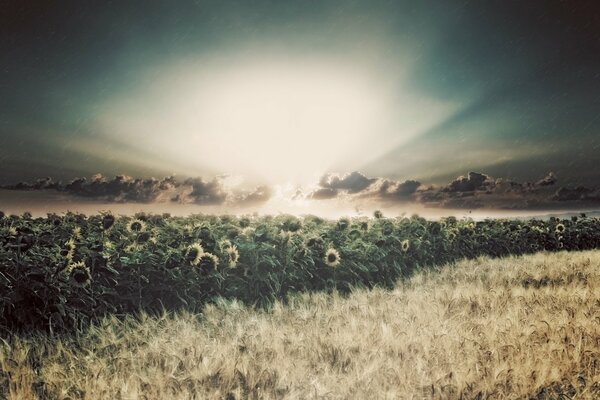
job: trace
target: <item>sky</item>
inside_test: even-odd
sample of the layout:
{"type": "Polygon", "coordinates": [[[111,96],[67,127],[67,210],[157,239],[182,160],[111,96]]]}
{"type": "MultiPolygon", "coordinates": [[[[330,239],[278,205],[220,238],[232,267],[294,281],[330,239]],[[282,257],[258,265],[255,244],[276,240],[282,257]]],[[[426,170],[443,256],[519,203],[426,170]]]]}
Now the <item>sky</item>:
{"type": "Polygon", "coordinates": [[[244,208],[270,212],[318,212],[322,210],[361,210],[390,207],[398,211],[427,209],[502,210],[600,209],[600,7],[593,1],[322,1],[59,1],[10,1],[0,1],[0,205],[9,210],[58,210],[90,203],[111,207],[160,205],[160,209],[182,209],[197,205],[218,213],[244,208]]]}

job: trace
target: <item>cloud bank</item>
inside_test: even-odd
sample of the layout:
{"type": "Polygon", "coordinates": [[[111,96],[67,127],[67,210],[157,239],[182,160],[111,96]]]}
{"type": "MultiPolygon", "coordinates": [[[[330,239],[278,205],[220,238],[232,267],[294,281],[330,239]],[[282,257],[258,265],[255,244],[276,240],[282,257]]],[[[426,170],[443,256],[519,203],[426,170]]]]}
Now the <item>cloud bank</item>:
{"type": "Polygon", "coordinates": [[[171,176],[160,179],[152,178],[144,179],[131,177],[124,175],[118,175],[109,180],[100,174],[96,174],[89,179],[83,178],[77,178],[65,184],[48,177],[38,180],[34,183],[20,182],[14,185],[1,186],[2,189],[35,191],[42,190],[52,190],[73,196],[107,202],[118,203],[140,203],[173,202],[186,204],[209,205],[248,205],[262,203],[268,200],[272,194],[270,188],[261,186],[248,190],[229,188],[225,182],[227,177],[216,177],[210,180],[205,180],[199,177],[178,181],[175,177],[171,176]]]}
{"type": "MultiPolygon", "coordinates": [[[[359,205],[367,204],[378,207],[416,204],[427,207],[453,209],[490,209],[513,210],[585,208],[600,206],[600,188],[566,184],[559,186],[559,179],[552,171],[534,182],[520,182],[511,179],[497,178],[478,172],[470,172],[443,185],[428,185],[412,179],[402,181],[379,177],[369,177],[357,171],[345,174],[324,174],[312,188],[298,188],[289,200],[304,200],[317,202],[336,201],[359,205]]],[[[83,198],[112,203],[171,203],[229,207],[263,205],[275,196],[276,190],[266,185],[245,189],[230,185],[224,176],[207,179],[200,177],[179,180],[172,176],[159,179],[151,178],[143,179],[120,175],[110,179],[98,174],[88,179],[79,177],[65,184],[47,177],[32,183],[24,182],[0,187],[4,189],[23,191],[53,191],[77,198],[83,198]]]]}
{"type": "Polygon", "coordinates": [[[470,172],[465,176],[460,176],[445,185],[426,185],[416,180],[397,181],[384,178],[370,178],[356,171],[345,175],[326,174],[320,180],[316,188],[305,194],[305,198],[316,200],[341,198],[351,201],[367,201],[389,205],[407,203],[416,203],[431,207],[459,209],[477,209],[482,208],[505,209],[541,209],[600,206],[600,188],[568,185],[557,187],[558,177],[552,172],[534,182],[519,182],[511,179],[497,178],[478,172],[470,172]]]}

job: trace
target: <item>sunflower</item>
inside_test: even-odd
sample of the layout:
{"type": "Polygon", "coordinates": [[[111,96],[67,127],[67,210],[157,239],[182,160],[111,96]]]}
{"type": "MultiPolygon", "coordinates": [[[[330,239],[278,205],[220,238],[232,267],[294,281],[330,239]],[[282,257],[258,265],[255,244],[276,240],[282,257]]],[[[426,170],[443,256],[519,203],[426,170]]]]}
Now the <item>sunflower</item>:
{"type": "Polygon", "coordinates": [[[348,227],[350,223],[348,219],[346,218],[341,218],[337,223],[336,225],[338,230],[344,230],[348,227]]]}
{"type": "Polygon", "coordinates": [[[81,231],[81,227],[77,226],[73,228],[73,236],[76,240],[80,240],[82,238],[81,231]]]}
{"type": "Polygon", "coordinates": [[[113,215],[109,214],[105,215],[104,215],[102,219],[102,226],[104,230],[108,230],[109,229],[113,226],[115,222],[115,218],[113,215]]]}
{"type": "Polygon", "coordinates": [[[226,252],[227,252],[229,260],[229,267],[234,269],[237,265],[238,260],[239,262],[239,252],[236,246],[232,246],[228,248],[226,252]]]}
{"type": "Polygon", "coordinates": [[[75,241],[72,237],[66,242],[65,247],[66,247],[65,252],[65,256],[69,262],[73,260],[75,250],[76,246],[75,241]]]}
{"type": "Polygon", "coordinates": [[[138,219],[134,219],[127,225],[127,229],[131,232],[140,232],[145,230],[146,229],[146,225],[144,221],[138,219]]]}
{"type": "Polygon", "coordinates": [[[208,272],[216,269],[218,265],[218,257],[213,254],[205,252],[200,255],[200,258],[198,264],[203,271],[208,272]]]}
{"type": "Polygon", "coordinates": [[[334,268],[338,266],[340,263],[340,256],[339,252],[335,249],[333,248],[329,248],[326,252],[324,259],[325,263],[329,266],[334,268]]]}
{"type": "Polygon", "coordinates": [[[230,240],[226,239],[219,242],[220,249],[228,251],[226,250],[230,249],[233,246],[230,240]]]}
{"type": "Polygon", "coordinates": [[[195,243],[195,244],[189,246],[188,250],[186,254],[186,259],[190,264],[194,266],[199,264],[201,258],[204,253],[204,249],[203,248],[199,243],[195,243]]]}
{"type": "Polygon", "coordinates": [[[555,230],[556,233],[561,233],[561,234],[565,232],[565,225],[561,223],[560,223],[556,225],[555,230]]]}
{"type": "Polygon", "coordinates": [[[401,249],[403,252],[407,252],[408,251],[410,247],[410,243],[408,239],[406,239],[401,241],[401,249]]]}
{"type": "Polygon", "coordinates": [[[88,268],[83,261],[71,263],[67,270],[70,280],[71,284],[78,287],[85,287],[89,285],[91,281],[91,276],[90,272],[88,268]]]}

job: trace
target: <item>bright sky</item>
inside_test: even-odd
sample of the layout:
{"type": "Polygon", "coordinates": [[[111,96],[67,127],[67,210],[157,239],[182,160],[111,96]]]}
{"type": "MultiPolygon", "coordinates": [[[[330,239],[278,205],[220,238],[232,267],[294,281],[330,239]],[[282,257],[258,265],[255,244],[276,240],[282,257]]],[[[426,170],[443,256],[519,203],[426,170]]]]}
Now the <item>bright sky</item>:
{"type": "MultiPolygon", "coordinates": [[[[377,75],[358,60],[307,57],[297,59],[260,53],[242,57],[227,57],[225,61],[179,63],[162,69],[161,73],[123,96],[109,99],[97,122],[99,130],[112,137],[149,150],[159,149],[165,159],[181,164],[188,175],[200,175],[208,169],[274,184],[296,183],[303,184],[314,183],[324,172],[353,170],[380,156],[392,146],[396,146],[426,130],[455,110],[456,106],[409,91],[394,94],[389,78],[377,75]]],[[[393,81],[401,80],[403,76],[396,76],[393,81]]]]}

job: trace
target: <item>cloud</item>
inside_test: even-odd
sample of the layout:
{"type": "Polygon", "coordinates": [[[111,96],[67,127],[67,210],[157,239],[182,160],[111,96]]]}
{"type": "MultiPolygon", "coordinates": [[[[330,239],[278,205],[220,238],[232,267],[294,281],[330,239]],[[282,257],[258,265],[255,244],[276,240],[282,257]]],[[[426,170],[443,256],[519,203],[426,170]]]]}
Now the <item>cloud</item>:
{"type": "Polygon", "coordinates": [[[442,187],[432,187],[420,193],[418,197],[420,202],[435,207],[458,208],[480,208],[513,209],[546,209],[570,207],[586,207],[600,204],[600,190],[581,186],[573,187],[567,186],[554,189],[558,179],[552,171],[536,182],[518,182],[504,178],[495,179],[487,175],[475,172],[470,172],[467,177],[462,176],[442,187]]]}
{"type": "Polygon", "coordinates": [[[557,181],[557,179],[553,172],[549,172],[547,176],[537,182],[536,183],[537,186],[550,186],[554,185],[557,181]]]}
{"type": "MultiPolygon", "coordinates": [[[[558,179],[553,172],[533,182],[520,182],[505,178],[496,178],[480,172],[470,172],[443,185],[425,185],[417,180],[396,180],[379,177],[370,177],[355,171],[344,175],[332,174],[324,175],[311,190],[300,188],[289,194],[288,200],[339,201],[358,207],[364,206],[389,207],[414,204],[426,207],[456,209],[507,209],[511,210],[576,208],[600,206],[600,188],[566,184],[557,188],[558,179]]],[[[230,207],[242,207],[264,204],[274,196],[273,187],[263,185],[251,188],[241,188],[238,181],[233,181],[224,175],[208,179],[197,177],[179,180],[172,176],[160,179],[150,178],[144,179],[121,175],[108,179],[98,173],[90,178],[77,178],[65,184],[48,177],[37,180],[33,183],[23,182],[0,188],[13,190],[54,192],[97,201],[116,203],[174,203],[230,207]]]]}
{"type": "Polygon", "coordinates": [[[321,200],[330,199],[337,197],[339,195],[339,191],[337,189],[333,189],[328,187],[322,187],[310,193],[309,198],[317,200],[321,200]]]}
{"type": "Polygon", "coordinates": [[[233,202],[237,204],[250,205],[258,204],[266,202],[272,197],[273,193],[271,188],[267,186],[263,185],[257,187],[251,191],[241,192],[235,195],[235,198],[233,202]]]}
{"type": "Polygon", "coordinates": [[[341,176],[333,174],[325,174],[320,180],[319,185],[321,188],[344,191],[351,194],[363,191],[376,181],[376,179],[368,178],[359,172],[355,171],[348,174],[341,176]]]}
{"type": "Polygon", "coordinates": [[[520,182],[505,178],[495,178],[484,173],[471,171],[466,175],[458,177],[444,185],[424,185],[416,180],[397,181],[384,178],[370,178],[358,172],[354,172],[342,176],[336,175],[326,175],[321,178],[316,188],[306,196],[311,199],[320,200],[343,199],[350,202],[370,202],[380,206],[411,203],[421,204],[427,207],[461,209],[476,209],[480,208],[501,209],[545,209],[586,206],[600,203],[600,190],[583,187],[570,188],[562,187],[557,190],[553,189],[558,180],[555,174],[551,172],[535,182],[520,182]]]}
{"type": "Polygon", "coordinates": [[[232,189],[223,184],[223,180],[218,177],[208,180],[198,177],[178,181],[175,177],[171,176],[160,179],[153,178],[141,179],[119,174],[110,180],[100,174],[96,174],[89,179],[85,178],[77,178],[65,184],[54,181],[50,178],[41,179],[34,183],[20,182],[14,185],[2,186],[3,189],[32,191],[41,190],[52,190],[68,194],[73,196],[114,203],[140,203],[175,202],[187,204],[210,205],[220,205],[227,204],[236,205],[266,202],[272,195],[270,188],[262,186],[249,190],[237,189],[232,189]]]}
{"type": "Polygon", "coordinates": [[[379,197],[383,199],[390,199],[400,201],[404,201],[412,199],[417,190],[421,185],[421,183],[415,180],[408,180],[401,182],[379,178],[381,179],[377,179],[379,188],[376,194],[379,197]]]}
{"type": "Polygon", "coordinates": [[[352,172],[341,176],[337,174],[326,174],[318,181],[318,187],[307,195],[308,198],[316,200],[326,200],[341,197],[359,198],[363,199],[368,198],[381,200],[408,201],[413,197],[421,183],[414,180],[409,180],[401,182],[383,178],[369,178],[357,171],[352,172]]]}
{"type": "Polygon", "coordinates": [[[459,192],[472,192],[476,190],[484,189],[485,186],[493,186],[493,180],[487,175],[475,172],[469,172],[467,177],[461,176],[456,179],[441,190],[452,193],[459,192]]]}
{"type": "Polygon", "coordinates": [[[167,177],[160,180],[153,178],[146,179],[134,178],[124,175],[118,175],[109,180],[99,174],[92,177],[89,181],[85,178],[78,178],[63,186],[59,185],[56,189],[76,196],[102,200],[110,202],[116,202],[123,203],[127,202],[140,203],[149,203],[158,201],[167,197],[169,193],[174,192],[179,185],[173,177],[167,177]]]}
{"type": "Polygon", "coordinates": [[[179,198],[179,202],[199,204],[208,204],[212,205],[219,204],[223,204],[227,198],[227,194],[217,177],[210,181],[205,181],[201,178],[188,178],[182,184],[185,188],[185,194],[179,198]]]}
{"type": "Polygon", "coordinates": [[[11,188],[18,190],[31,190],[54,189],[58,189],[60,185],[60,182],[56,182],[49,177],[39,179],[33,184],[25,182],[19,182],[11,188]]]}
{"type": "Polygon", "coordinates": [[[572,201],[589,202],[600,202],[600,189],[594,189],[582,186],[578,186],[573,188],[563,187],[559,188],[554,194],[553,199],[560,202],[572,201]]]}

